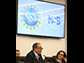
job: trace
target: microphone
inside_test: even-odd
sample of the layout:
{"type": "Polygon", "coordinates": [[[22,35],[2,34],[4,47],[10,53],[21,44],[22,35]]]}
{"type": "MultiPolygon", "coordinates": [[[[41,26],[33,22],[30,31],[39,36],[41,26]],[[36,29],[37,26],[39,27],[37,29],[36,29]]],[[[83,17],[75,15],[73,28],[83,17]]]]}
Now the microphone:
{"type": "Polygon", "coordinates": [[[48,58],[44,55],[43,54],[44,58],[44,63],[47,63],[46,58],[48,58]]]}
{"type": "Polygon", "coordinates": [[[47,57],[45,55],[42,56],[47,57]]]}
{"type": "Polygon", "coordinates": [[[45,54],[44,56],[43,54],[44,58],[45,60],[46,58],[45,54]]]}

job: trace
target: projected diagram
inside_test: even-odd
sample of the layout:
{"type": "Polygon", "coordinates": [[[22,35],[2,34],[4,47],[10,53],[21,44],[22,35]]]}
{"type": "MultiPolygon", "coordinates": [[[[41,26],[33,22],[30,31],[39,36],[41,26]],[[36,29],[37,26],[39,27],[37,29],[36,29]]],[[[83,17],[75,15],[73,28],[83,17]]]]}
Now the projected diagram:
{"type": "Polygon", "coordinates": [[[60,17],[61,16],[50,16],[49,14],[48,19],[48,23],[47,21],[48,27],[48,28],[54,31],[60,30],[59,29],[62,25],[63,23],[60,17]]]}
{"type": "Polygon", "coordinates": [[[52,17],[48,16],[48,24],[54,24],[55,22],[56,25],[60,25],[61,21],[60,22],[60,17],[59,16],[55,17],[54,16],[54,20],[52,17]],[[57,21],[57,22],[56,23],[56,21],[57,21]]]}
{"type": "Polygon", "coordinates": [[[17,32],[20,34],[26,34],[35,35],[44,36],[59,37],[64,37],[64,27],[65,19],[64,21],[65,17],[65,15],[64,17],[65,13],[65,7],[62,5],[60,5],[51,3],[36,1],[30,0],[32,1],[28,0],[30,1],[24,0],[26,1],[20,0],[19,0],[20,2],[18,4],[18,25],[17,32]]]}
{"type": "Polygon", "coordinates": [[[22,23],[24,20],[23,26],[26,26],[27,30],[29,27],[30,30],[35,29],[37,28],[35,27],[39,27],[38,24],[40,24],[41,17],[39,17],[40,14],[36,12],[40,11],[38,9],[37,10],[35,5],[34,8],[31,4],[30,7],[28,4],[25,8],[24,6],[24,10],[21,10],[22,14],[20,16],[24,19],[21,19],[22,23]]]}

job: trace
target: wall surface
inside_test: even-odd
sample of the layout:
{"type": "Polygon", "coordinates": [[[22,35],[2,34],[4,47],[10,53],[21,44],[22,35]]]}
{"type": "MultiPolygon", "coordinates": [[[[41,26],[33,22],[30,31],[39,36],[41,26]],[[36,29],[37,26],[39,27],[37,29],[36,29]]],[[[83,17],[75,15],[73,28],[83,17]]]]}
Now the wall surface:
{"type": "MultiPolygon", "coordinates": [[[[21,56],[26,56],[26,55],[32,48],[32,44],[35,42],[40,42],[41,43],[43,48],[42,55],[49,56],[51,56],[56,55],[59,50],[64,50],[67,54],[67,6],[65,2],[65,0],[51,0],[53,1],[59,3],[57,2],[64,4],[66,8],[65,13],[65,38],[61,39],[45,38],[34,37],[26,36],[16,35],[16,49],[19,49],[21,52],[21,56]]],[[[50,0],[48,0],[48,1],[49,1],[50,0]]]]}
{"type": "Polygon", "coordinates": [[[66,0],[44,0],[42,1],[47,1],[57,3],[65,5],[66,4],[66,0]]]}

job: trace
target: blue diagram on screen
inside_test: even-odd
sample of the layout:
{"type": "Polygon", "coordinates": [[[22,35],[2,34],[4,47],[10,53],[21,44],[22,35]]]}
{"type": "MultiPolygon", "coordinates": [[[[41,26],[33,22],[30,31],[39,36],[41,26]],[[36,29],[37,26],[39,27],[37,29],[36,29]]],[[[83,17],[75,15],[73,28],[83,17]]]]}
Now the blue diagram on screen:
{"type": "Polygon", "coordinates": [[[18,3],[18,26],[17,30],[18,28],[18,33],[24,34],[28,34],[32,35],[30,34],[35,35],[45,36],[56,37],[64,37],[64,26],[65,20],[64,22],[65,16],[64,17],[65,12],[65,8],[64,5],[61,5],[50,3],[40,1],[32,0],[26,0],[22,1],[24,0],[19,0],[18,3]]]}
{"type": "Polygon", "coordinates": [[[52,24],[55,23],[56,25],[60,25],[61,21],[60,22],[60,17],[59,16],[55,17],[54,16],[54,20],[52,17],[48,16],[48,24],[52,24]],[[56,21],[57,21],[57,22],[56,23],[56,21]]]}
{"type": "Polygon", "coordinates": [[[25,23],[29,26],[35,26],[38,22],[38,15],[37,14],[33,14],[31,13],[36,13],[37,11],[32,8],[26,8],[28,9],[24,11],[23,20],[24,18],[25,23]]]}
{"type": "Polygon", "coordinates": [[[23,26],[26,26],[26,29],[30,29],[30,30],[34,29],[35,31],[36,27],[40,27],[37,25],[40,24],[41,17],[39,17],[38,8],[37,10],[36,6],[31,5],[27,5],[23,7],[23,10],[21,10],[21,14],[20,15],[22,19],[20,20],[23,22],[23,26]]]}

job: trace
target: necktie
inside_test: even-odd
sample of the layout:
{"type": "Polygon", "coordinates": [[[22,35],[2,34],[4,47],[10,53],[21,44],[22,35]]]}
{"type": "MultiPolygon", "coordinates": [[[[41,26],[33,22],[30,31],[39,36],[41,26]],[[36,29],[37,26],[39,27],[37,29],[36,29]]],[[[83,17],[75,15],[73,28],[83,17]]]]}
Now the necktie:
{"type": "Polygon", "coordinates": [[[37,60],[39,59],[39,56],[36,56],[37,60]]]}
{"type": "Polygon", "coordinates": [[[40,56],[36,56],[36,57],[38,61],[38,63],[40,63],[40,56]]]}
{"type": "Polygon", "coordinates": [[[41,63],[41,58],[39,56],[38,61],[38,63],[41,63]]]}

